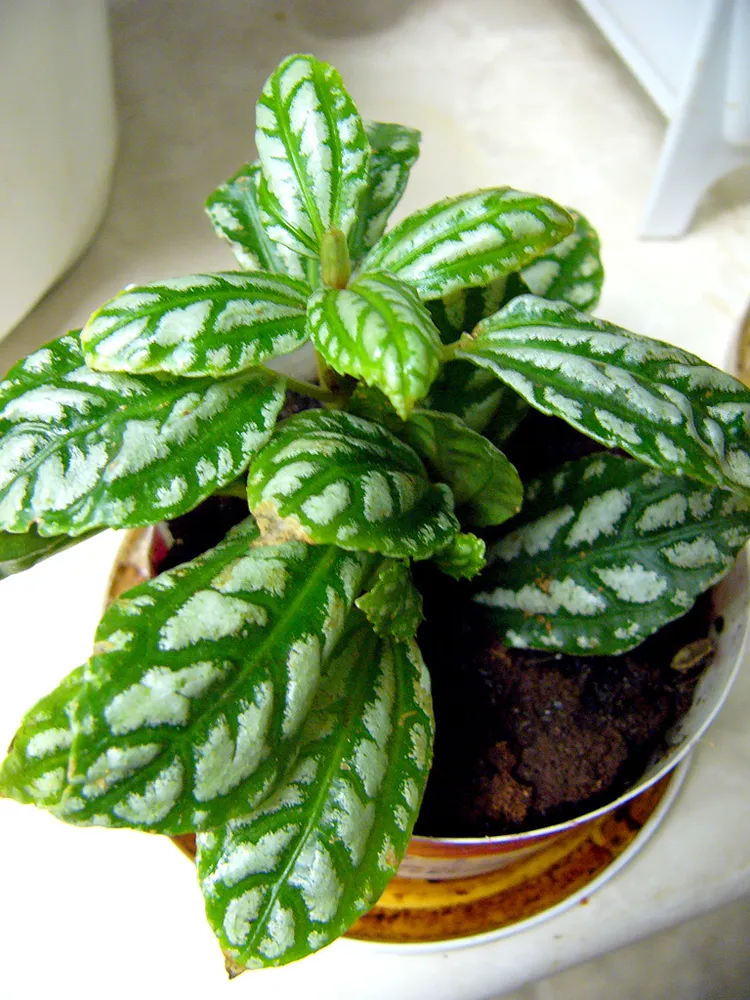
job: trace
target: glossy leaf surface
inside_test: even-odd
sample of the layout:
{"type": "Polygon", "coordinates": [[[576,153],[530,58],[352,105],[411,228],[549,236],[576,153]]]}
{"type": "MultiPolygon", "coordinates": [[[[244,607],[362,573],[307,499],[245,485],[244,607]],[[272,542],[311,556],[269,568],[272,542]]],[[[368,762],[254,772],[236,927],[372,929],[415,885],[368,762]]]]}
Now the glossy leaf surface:
{"type": "Polygon", "coordinates": [[[484,540],[471,533],[459,533],[446,548],[433,557],[434,564],[444,573],[458,580],[470,579],[478,575],[486,565],[486,544],[484,540]]]}
{"type": "Polygon", "coordinates": [[[446,545],[459,528],[453,513],[453,498],[448,486],[431,483],[417,454],[383,427],[344,412],[318,410],[299,413],[279,424],[272,438],[252,464],[247,485],[248,505],[264,533],[271,537],[290,536],[320,544],[335,544],[350,550],[365,550],[395,557],[425,558],[446,545]]]}
{"type": "Polygon", "coordinates": [[[306,340],[305,315],[310,289],[303,281],[265,271],[195,275],[129,288],[95,312],[80,334],[86,363],[96,370],[136,373],[164,373],[192,377],[233,375],[298,349],[306,340]]]}
{"type": "Polygon", "coordinates": [[[129,527],[150,524],[185,512],[239,475],[257,449],[269,438],[284,398],[285,381],[281,377],[259,370],[224,380],[183,380],[98,373],[86,367],[77,336],[69,335],[48,344],[14,367],[0,386],[0,528],[13,532],[25,531],[35,522],[41,534],[82,534],[100,526],[129,527]]]}
{"type": "Polygon", "coordinates": [[[328,364],[338,371],[361,379],[383,391],[403,420],[407,418],[416,402],[425,396],[438,372],[440,364],[440,343],[438,333],[426,310],[410,287],[388,273],[364,274],[345,289],[321,289],[310,300],[308,310],[310,335],[313,343],[328,364]]]}
{"type": "Polygon", "coordinates": [[[259,189],[261,174],[260,161],[246,164],[224,184],[218,187],[207,199],[206,210],[217,233],[228,241],[238,262],[248,270],[265,270],[302,279],[306,276],[305,258],[301,257],[285,246],[271,241],[266,234],[260,218],[259,189]]]}
{"type": "Polygon", "coordinates": [[[366,121],[365,126],[370,152],[368,183],[357,220],[351,232],[349,242],[352,260],[356,261],[377,242],[384,232],[388,219],[404,193],[412,167],[419,155],[420,134],[417,130],[396,124],[366,121]]]}
{"type": "Polygon", "coordinates": [[[369,567],[368,557],[325,546],[313,547],[294,542],[276,546],[253,546],[257,530],[250,520],[231,532],[222,543],[202,556],[127,592],[107,610],[100,626],[76,712],[76,735],[71,752],[67,788],[54,813],[69,822],[133,827],[172,834],[212,827],[253,807],[273,790],[296,754],[299,732],[311,705],[321,675],[369,567]]]}
{"type": "Polygon", "coordinates": [[[303,255],[317,257],[323,233],[335,228],[347,236],[354,226],[367,185],[369,146],[363,124],[338,72],[331,66],[307,55],[293,55],[284,60],[267,81],[257,105],[256,142],[264,176],[259,193],[261,213],[266,232],[271,239],[303,255]]]}
{"type": "Polygon", "coordinates": [[[615,654],[635,646],[667,622],[684,614],[701,594],[726,573],[750,533],[750,501],[721,489],[708,488],[684,478],[671,478],[636,461],[600,453],[566,465],[529,485],[520,524],[489,549],[488,568],[479,580],[475,600],[487,607],[505,645],[602,654],[615,654]]]}
{"type": "Polygon", "coordinates": [[[299,757],[283,785],[258,809],[198,838],[198,869],[209,921],[233,966],[252,968],[283,965],[318,950],[346,931],[380,896],[406,849],[425,785],[431,759],[433,731],[429,679],[415,642],[399,643],[375,635],[362,615],[353,618],[339,646],[303,729],[299,757]]]}
{"type": "Polygon", "coordinates": [[[400,560],[385,560],[378,570],[376,577],[368,585],[367,591],[354,602],[365,614],[377,635],[392,635],[396,640],[404,641],[414,638],[423,617],[423,603],[421,595],[414,585],[408,563],[400,560]]]}
{"type": "Polygon", "coordinates": [[[414,286],[422,300],[438,299],[457,289],[485,285],[518,269],[533,260],[540,252],[557,243],[573,229],[572,219],[561,207],[546,199],[507,188],[496,188],[445,199],[404,219],[378,242],[359,265],[359,272],[386,270],[414,286]]]}
{"type": "Polygon", "coordinates": [[[515,395],[509,387],[503,385],[492,373],[465,361],[450,361],[442,367],[423,404],[426,409],[452,413],[461,418],[468,427],[478,432],[483,430],[505,398],[515,395]]]}
{"type": "Polygon", "coordinates": [[[505,456],[483,436],[471,430],[455,415],[419,409],[404,426],[404,438],[450,488],[454,495],[459,519],[477,527],[485,527],[502,523],[517,513],[521,506],[523,490],[517,471],[505,456]]]}
{"type": "Polygon", "coordinates": [[[597,233],[586,219],[578,213],[570,210],[575,223],[575,231],[520,271],[520,277],[529,291],[538,296],[552,300],[565,301],[582,311],[593,309],[599,300],[604,279],[604,273],[600,253],[600,243],[597,233]]]}
{"type": "Polygon", "coordinates": [[[456,289],[442,298],[429,301],[427,305],[433,319],[440,332],[443,343],[451,343],[463,332],[470,331],[478,322],[499,310],[505,298],[508,278],[504,276],[494,280],[485,286],[456,289]]]}
{"type": "Polygon", "coordinates": [[[704,483],[750,492],[750,391],[735,379],[681,349],[643,337],[577,312],[571,306],[524,295],[479,325],[455,355],[488,369],[542,412],[557,416],[608,447],[618,447],[671,475],[685,475],[704,483]]]}

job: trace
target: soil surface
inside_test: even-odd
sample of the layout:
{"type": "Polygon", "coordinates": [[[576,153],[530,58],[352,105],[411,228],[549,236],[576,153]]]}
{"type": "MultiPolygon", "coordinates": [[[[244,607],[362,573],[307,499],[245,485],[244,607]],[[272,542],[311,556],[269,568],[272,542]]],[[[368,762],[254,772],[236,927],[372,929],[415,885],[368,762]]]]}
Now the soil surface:
{"type": "MultiPolygon", "coordinates": [[[[435,758],[415,833],[434,836],[482,836],[518,832],[568,820],[615,798],[640,776],[653,752],[663,744],[665,733],[690,707],[695,685],[710,656],[684,671],[671,668],[672,659],[686,644],[709,636],[711,625],[711,598],[705,595],[688,614],[625,655],[606,657],[580,657],[539,651],[506,649],[488,630],[482,615],[455,591],[451,601],[442,578],[426,603],[426,620],[418,638],[432,678],[436,723],[435,758]]],[[[429,581],[422,579],[423,593],[433,591],[429,581]]]]}
{"type": "MultiPolygon", "coordinates": [[[[721,624],[711,621],[711,597],[705,594],[689,613],[625,655],[609,657],[580,656],[505,648],[488,629],[480,608],[468,601],[460,586],[423,563],[416,566],[416,581],[425,598],[425,618],[418,639],[432,678],[436,725],[435,760],[415,832],[432,836],[485,836],[524,831],[573,818],[614,798],[640,776],[653,752],[663,744],[666,731],[688,710],[699,675],[711,658],[711,634],[721,624]],[[701,639],[707,655],[687,669],[675,670],[670,664],[682,648],[701,639]]],[[[530,434],[535,447],[515,437],[505,450],[526,480],[550,466],[600,448],[560,421],[531,412],[524,421],[524,435],[530,434]]],[[[194,511],[169,523],[175,544],[158,571],[186,562],[217,543],[232,526],[248,515],[244,499],[212,498],[194,511]]],[[[306,408],[303,400],[290,392],[284,416],[306,408]]]]}

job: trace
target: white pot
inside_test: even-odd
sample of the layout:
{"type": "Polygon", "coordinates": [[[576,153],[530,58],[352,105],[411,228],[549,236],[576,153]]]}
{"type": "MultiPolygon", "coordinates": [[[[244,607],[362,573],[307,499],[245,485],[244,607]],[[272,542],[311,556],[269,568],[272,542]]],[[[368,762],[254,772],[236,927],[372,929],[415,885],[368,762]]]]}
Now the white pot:
{"type": "Polygon", "coordinates": [[[743,551],[731,572],[713,590],[714,615],[722,618],[724,625],[717,639],[717,650],[713,662],[701,675],[690,710],[667,734],[665,747],[654,755],[641,778],[614,801],[566,822],[525,833],[483,838],[440,838],[414,837],[399,872],[400,877],[434,880],[464,878],[496,870],[549,847],[557,840],[561,840],[572,830],[594,823],[597,819],[622,807],[664,778],[690,753],[720,710],[737,675],[749,629],[747,610],[750,600],[750,590],[747,549],[743,551]]]}
{"type": "Polygon", "coordinates": [[[116,146],[116,122],[106,0],[10,0],[2,5],[0,33],[0,134],[3,140],[0,161],[0,272],[3,276],[3,293],[0,297],[0,339],[10,331],[75,260],[91,240],[106,207],[116,146]]]}
{"type": "MultiPolygon", "coordinates": [[[[747,611],[750,600],[748,552],[744,549],[732,570],[713,590],[714,620],[723,619],[713,662],[701,674],[689,712],[667,733],[664,747],[654,755],[642,776],[614,801],[569,821],[519,834],[480,838],[413,837],[399,872],[375,907],[349,931],[350,936],[389,945],[424,948],[460,946],[501,937],[533,925],[567,909],[604,884],[641,849],[667,813],[685,777],[689,755],[720,710],[737,675],[750,628],[747,611]]],[[[158,527],[129,531],[118,554],[107,595],[108,602],[126,589],[151,577],[153,556],[169,544],[158,527]]]]}

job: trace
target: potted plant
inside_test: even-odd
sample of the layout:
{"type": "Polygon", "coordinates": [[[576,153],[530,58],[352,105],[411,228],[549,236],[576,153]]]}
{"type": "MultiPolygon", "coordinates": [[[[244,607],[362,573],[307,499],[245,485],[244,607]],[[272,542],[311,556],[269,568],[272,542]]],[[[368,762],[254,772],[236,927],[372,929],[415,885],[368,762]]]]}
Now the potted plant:
{"type": "Polygon", "coordinates": [[[596,235],[583,218],[541,197],[499,187],[443,200],[384,230],[418,154],[418,132],[398,125],[362,122],[335,69],[309,56],[296,54],[271,74],[257,106],[259,162],[244,167],[208,199],[209,214],[245,269],[131,286],[96,312],[82,330],[53,341],[17,364],[0,386],[0,568],[13,573],[105,527],[134,528],[180,517],[217,494],[241,497],[248,515],[206,552],[127,592],[105,611],[91,657],[26,715],[0,771],[0,795],[43,807],[65,822],[196,836],[198,873],[209,919],[232,970],[291,962],[334,940],[377,900],[405,853],[429,772],[433,740],[430,679],[416,640],[423,604],[412,575],[428,562],[447,580],[465,580],[505,645],[611,654],[629,649],[684,612],[727,571],[750,532],[750,394],[739,382],[681,350],[628,332],[580,311],[596,304],[602,279],[596,235]],[[526,485],[500,448],[530,408],[560,418],[612,452],[588,455],[526,485]],[[306,381],[276,372],[268,363],[309,343],[314,347],[318,379],[306,381]],[[281,411],[290,388],[322,405],[290,415],[281,411]]]}

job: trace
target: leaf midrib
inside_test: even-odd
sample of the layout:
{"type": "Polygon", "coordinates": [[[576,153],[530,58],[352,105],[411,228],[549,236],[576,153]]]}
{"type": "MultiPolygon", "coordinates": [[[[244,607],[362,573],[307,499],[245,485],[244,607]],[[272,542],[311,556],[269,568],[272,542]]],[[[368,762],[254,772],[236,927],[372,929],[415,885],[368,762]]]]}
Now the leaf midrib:
{"type": "MultiPolygon", "coordinates": [[[[256,918],[258,928],[245,946],[246,950],[252,947],[265,932],[264,920],[268,918],[272,908],[286,884],[300,855],[322,815],[330,789],[340,768],[340,764],[344,757],[343,751],[351,739],[351,733],[356,727],[352,725],[339,725],[336,730],[337,734],[329,745],[328,766],[324,768],[324,779],[320,781],[311,806],[306,810],[307,814],[302,827],[303,833],[298,837],[297,846],[291,854],[282,872],[275,878],[268,902],[264,907],[262,913],[264,919],[256,918]]],[[[361,707],[364,702],[363,692],[369,678],[366,670],[350,670],[347,691],[351,696],[343,699],[348,722],[354,721],[355,707],[361,707]],[[353,706],[355,693],[357,697],[356,706],[353,706]]],[[[373,634],[370,643],[371,647],[380,645],[373,634]]]]}
{"type": "MultiPolygon", "coordinates": [[[[430,272],[438,272],[440,268],[453,267],[464,262],[482,260],[486,258],[496,259],[498,254],[518,245],[531,245],[537,250],[554,246],[562,237],[552,236],[550,220],[533,209],[540,203],[538,198],[508,202],[503,201],[501,207],[487,208],[479,215],[468,217],[458,224],[453,217],[449,230],[450,234],[470,232],[481,225],[489,223],[503,235],[505,242],[501,247],[485,251],[481,254],[464,254],[458,262],[430,266],[430,272]],[[544,231],[536,234],[528,234],[522,238],[514,235],[511,229],[502,222],[503,215],[509,211],[527,211],[544,224],[544,231]]],[[[409,253],[401,255],[395,263],[384,263],[390,253],[404,242],[411,239],[425,221],[431,221],[427,210],[423,210],[423,214],[409,226],[401,223],[383,238],[383,248],[374,263],[397,273],[408,267],[446,240],[446,232],[436,234],[431,240],[420,243],[409,253]]],[[[454,203],[442,211],[460,208],[460,203],[454,203]]],[[[366,260],[368,271],[373,269],[372,263],[366,260]]]]}
{"type": "MultiPolygon", "coordinates": [[[[101,804],[113,797],[117,802],[125,796],[133,783],[145,784],[154,771],[160,771],[164,765],[159,763],[165,752],[171,752],[186,764],[184,743],[188,744],[188,750],[194,746],[192,735],[209,716],[216,716],[235,695],[235,688],[243,684],[253,666],[264,660],[278,634],[283,634],[298,611],[307,605],[307,594],[317,586],[319,577],[329,580],[328,562],[337,559],[335,546],[325,546],[330,550],[312,573],[308,574],[292,600],[284,605],[280,616],[256,649],[254,656],[245,669],[241,668],[225,686],[219,696],[210,693],[203,697],[204,707],[176,737],[163,744],[163,749],[145,766],[114,786],[110,792],[89,802],[101,804]]],[[[254,772],[224,795],[220,795],[206,803],[198,803],[193,794],[195,771],[194,759],[188,754],[190,764],[185,768],[192,780],[190,791],[190,808],[215,810],[217,803],[235,796],[269,760],[268,756],[261,761],[254,772]]],[[[218,571],[207,566],[193,592],[203,589],[203,580],[215,578],[218,571]]],[[[135,739],[143,730],[138,730],[133,734],[125,734],[126,745],[139,745],[143,741],[135,739]]],[[[275,698],[274,715],[277,730],[283,713],[283,705],[277,705],[275,698]]],[[[242,804],[236,804],[223,819],[226,820],[237,814],[242,804]]],[[[160,823],[164,824],[183,800],[182,796],[160,823]]],[[[107,746],[106,728],[102,726],[104,737],[96,746],[97,750],[107,746]]],[[[275,745],[290,746],[294,740],[288,737],[275,745]]],[[[93,742],[88,741],[90,760],[95,755],[93,742]]],[[[148,653],[144,657],[150,664],[158,661],[148,653]]],[[[151,731],[157,735],[162,727],[154,727],[151,731]]],[[[140,658],[134,651],[132,659],[140,658]]],[[[222,658],[234,662],[229,657],[222,658]]],[[[228,724],[232,721],[226,716],[228,724]]],[[[67,786],[75,789],[77,785],[67,786]]]]}
{"type": "MultiPolygon", "coordinates": [[[[171,408],[177,400],[191,392],[212,387],[218,379],[205,377],[202,384],[198,378],[186,382],[175,377],[173,384],[169,386],[170,393],[174,386],[174,394],[154,404],[148,391],[138,398],[138,406],[131,406],[129,400],[122,402],[121,397],[115,406],[109,406],[106,412],[106,419],[97,421],[92,417],[91,421],[78,423],[62,434],[49,436],[50,425],[28,420],[13,424],[8,433],[8,438],[17,433],[24,433],[31,429],[41,432],[46,431],[49,444],[34,454],[19,470],[0,492],[0,497],[22,476],[35,472],[39,465],[53,454],[67,447],[68,443],[96,431],[103,435],[107,427],[119,428],[125,423],[146,417],[158,417],[167,408],[171,408]]],[[[72,514],[89,498],[106,487],[101,479],[94,490],[90,491],[68,509],[72,514]]],[[[226,383],[251,379],[255,369],[230,376],[220,381],[226,383]]],[[[112,390],[106,390],[105,401],[118,399],[112,390]]],[[[68,375],[80,369],[91,371],[82,363],[64,374],[68,375]]],[[[119,445],[122,436],[118,434],[112,438],[119,445]]],[[[23,391],[17,395],[23,395],[29,390],[22,387],[23,391]]],[[[277,378],[283,381],[284,376],[278,373],[277,378]]],[[[160,383],[160,389],[166,388],[166,383],[160,383]]],[[[268,386],[269,390],[272,384],[269,379],[268,386]]],[[[75,417],[81,417],[76,410],[75,417]]],[[[60,424],[55,429],[60,430],[60,424]]]]}

